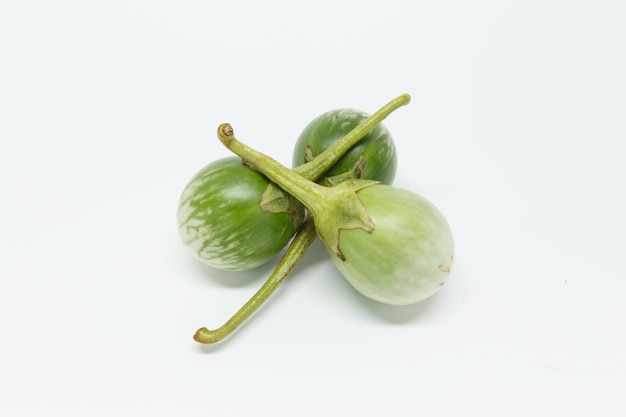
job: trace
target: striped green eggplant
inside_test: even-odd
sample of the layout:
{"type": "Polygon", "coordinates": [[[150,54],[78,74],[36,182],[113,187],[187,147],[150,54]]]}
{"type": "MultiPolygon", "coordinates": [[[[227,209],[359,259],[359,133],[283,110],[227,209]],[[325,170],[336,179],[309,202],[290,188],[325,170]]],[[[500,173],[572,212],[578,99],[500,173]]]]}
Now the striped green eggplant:
{"type": "MultiPolygon", "coordinates": [[[[343,157],[324,174],[334,184],[344,180],[347,172],[358,170],[352,178],[361,178],[374,179],[390,185],[396,175],[397,155],[395,146],[392,136],[386,127],[381,123],[375,126],[353,146],[345,153],[343,157]]],[[[294,147],[292,163],[294,167],[308,162],[342,138],[371,115],[357,109],[336,109],[324,113],[318,116],[305,127],[298,138],[294,147]]]]}
{"type": "Polygon", "coordinates": [[[250,169],[237,157],[227,157],[208,164],[189,181],[180,197],[177,212],[178,228],[181,239],[203,263],[225,270],[247,270],[265,263],[279,252],[290,240],[304,217],[304,207],[295,201],[282,212],[277,213],[263,210],[260,204],[261,196],[268,187],[268,180],[261,174],[250,169]]]}

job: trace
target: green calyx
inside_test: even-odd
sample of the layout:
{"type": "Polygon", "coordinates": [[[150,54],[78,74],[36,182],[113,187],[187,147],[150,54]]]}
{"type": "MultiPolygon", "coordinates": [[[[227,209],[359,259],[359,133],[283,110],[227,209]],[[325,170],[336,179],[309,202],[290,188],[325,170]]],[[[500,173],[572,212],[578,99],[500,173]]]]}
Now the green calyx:
{"type": "MultiPolygon", "coordinates": [[[[373,230],[374,225],[359,200],[354,198],[354,194],[365,187],[380,183],[379,181],[363,180],[362,176],[365,159],[360,157],[352,168],[343,174],[324,178],[319,182],[323,185],[335,187],[333,194],[337,195],[332,199],[325,201],[337,203],[323,209],[317,214],[318,232],[320,236],[325,236],[324,242],[334,248],[334,252],[341,259],[345,259],[339,248],[339,237],[338,230],[360,228],[369,231],[373,230]],[[354,213],[360,213],[357,217],[354,213]],[[340,225],[336,225],[339,219],[340,225]]],[[[302,220],[301,202],[271,182],[261,197],[260,205],[262,210],[275,213],[284,212],[290,214],[296,227],[302,220]]]]}
{"type": "MultiPolygon", "coordinates": [[[[312,150],[308,147],[306,159],[307,163],[300,165],[293,169],[295,173],[307,179],[314,181],[321,177],[325,172],[342,158],[351,147],[358,143],[360,139],[367,134],[391,113],[400,107],[408,104],[411,98],[409,94],[403,94],[390,101],[370,116],[365,119],[341,139],[318,155],[313,155],[312,150]]],[[[286,212],[291,215],[295,225],[299,224],[303,219],[294,216],[300,212],[299,203],[290,195],[273,184],[270,183],[260,202],[263,211],[278,213],[286,212]]],[[[366,159],[360,157],[355,163],[352,169],[345,173],[324,179],[326,185],[335,185],[349,178],[361,178],[366,159]]],[[[218,134],[227,137],[233,133],[231,125],[223,124],[218,129],[218,134]]],[[[243,160],[252,170],[258,170],[252,161],[243,160]]]]}
{"type": "Polygon", "coordinates": [[[364,178],[364,173],[366,161],[361,155],[354,164],[351,169],[341,174],[323,178],[319,183],[326,186],[335,186],[347,180],[352,179],[360,179],[364,178]]]}
{"type": "Polygon", "coordinates": [[[304,218],[304,212],[301,203],[295,198],[274,185],[275,184],[270,183],[261,196],[260,205],[262,211],[273,213],[287,213],[291,218],[294,229],[295,231],[302,222],[304,218]]]}
{"type": "MultiPolygon", "coordinates": [[[[269,183],[260,200],[260,206],[263,211],[274,213],[286,213],[290,215],[295,228],[302,222],[303,218],[301,204],[297,199],[280,188],[273,183],[269,183]]],[[[318,183],[325,186],[335,186],[348,180],[362,179],[366,161],[364,157],[359,157],[351,169],[341,174],[329,177],[324,177],[319,180],[318,183]]],[[[297,167],[294,172],[298,172],[297,167]]]]}
{"type": "Polygon", "coordinates": [[[312,211],[315,224],[318,234],[327,247],[331,249],[336,256],[342,260],[346,260],[340,248],[339,231],[349,229],[362,229],[368,232],[374,231],[375,225],[356,193],[362,189],[381,183],[377,181],[367,180],[355,180],[351,179],[343,182],[331,188],[327,188],[328,193],[318,206],[316,211],[312,211]]]}
{"type": "Polygon", "coordinates": [[[362,229],[370,233],[375,226],[357,195],[358,190],[380,183],[372,180],[347,180],[333,187],[325,187],[308,180],[292,170],[285,167],[270,157],[253,149],[236,139],[232,127],[228,124],[223,124],[218,127],[218,136],[221,142],[234,153],[242,158],[248,166],[252,167],[263,174],[289,194],[295,197],[311,212],[319,237],[334,254],[341,259],[345,259],[341,251],[339,241],[339,232],[343,229],[362,229]]]}

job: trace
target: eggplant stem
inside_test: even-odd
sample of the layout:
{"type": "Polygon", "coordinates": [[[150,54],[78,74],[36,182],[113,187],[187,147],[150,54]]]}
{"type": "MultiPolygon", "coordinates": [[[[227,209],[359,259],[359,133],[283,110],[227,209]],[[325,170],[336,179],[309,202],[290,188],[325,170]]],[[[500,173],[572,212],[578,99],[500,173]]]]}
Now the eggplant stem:
{"type": "Polygon", "coordinates": [[[231,318],[219,328],[212,330],[203,327],[198,330],[193,337],[196,342],[207,344],[219,342],[231,334],[259,308],[276,290],[289,274],[302,257],[311,244],[316,238],[316,232],[312,219],[308,218],[303,224],[280,261],[274,271],[263,285],[231,318]]]}
{"type": "MultiPolygon", "coordinates": [[[[309,162],[294,168],[294,171],[301,176],[309,179],[316,180],[344,156],[349,149],[353,146],[373,128],[381,122],[394,111],[410,102],[411,98],[409,94],[403,94],[390,101],[374,113],[365,119],[358,125],[341,139],[315,157],[309,162]]],[[[234,135],[231,129],[230,134],[234,135]]]]}

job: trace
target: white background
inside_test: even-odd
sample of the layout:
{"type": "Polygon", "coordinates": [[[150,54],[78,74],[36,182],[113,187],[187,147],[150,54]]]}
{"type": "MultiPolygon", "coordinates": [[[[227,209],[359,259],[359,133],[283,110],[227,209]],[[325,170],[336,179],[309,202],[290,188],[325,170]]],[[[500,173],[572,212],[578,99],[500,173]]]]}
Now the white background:
{"type": "Polygon", "coordinates": [[[618,0],[467,1],[319,0],[305,4],[285,1],[5,1],[0,12],[0,414],[128,415],[201,413],[211,415],[626,416],[626,274],[623,267],[625,247],[626,5],[618,0]],[[199,346],[190,338],[199,326],[218,327],[263,283],[276,261],[250,272],[226,273],[199,264],[178,240],[175,217],[178,195],[190,177],[208,162],[230,154],[214,137],[217,124],[232,122],[240,139],[290,165],[292,145],[303,127],[318,114],[342,106],[372,112],[393,97],[407,92],[414,100],[386,120],[400,153],[396,185],[424,195],[445,212],[456,238],[456,263],[448,284],[435,297],[411,307],[390,307],[363,298],[337,273],[318,241],[271,300],[232,337],[217,346],[199,346]]]}

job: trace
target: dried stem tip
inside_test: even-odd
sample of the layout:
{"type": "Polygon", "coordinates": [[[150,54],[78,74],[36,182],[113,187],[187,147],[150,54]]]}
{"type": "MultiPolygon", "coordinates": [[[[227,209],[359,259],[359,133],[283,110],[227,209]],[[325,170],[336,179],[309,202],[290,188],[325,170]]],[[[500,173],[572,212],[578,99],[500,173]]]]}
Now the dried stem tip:
{"type": "Polygon", "coordinates": [[[219,137],[221,138],[225,138],[232,137],[234,133],[232,126],[228,123],[223,123],[218,126],[217,132],[219,137]]]}

